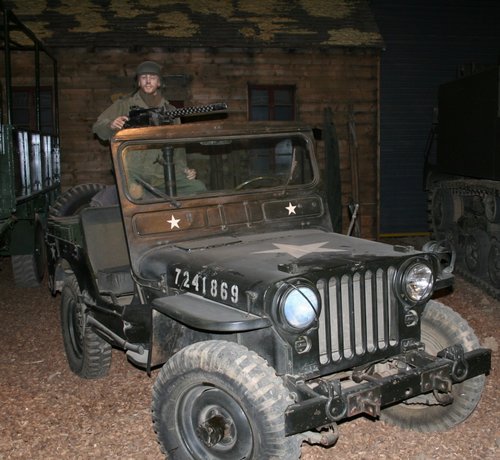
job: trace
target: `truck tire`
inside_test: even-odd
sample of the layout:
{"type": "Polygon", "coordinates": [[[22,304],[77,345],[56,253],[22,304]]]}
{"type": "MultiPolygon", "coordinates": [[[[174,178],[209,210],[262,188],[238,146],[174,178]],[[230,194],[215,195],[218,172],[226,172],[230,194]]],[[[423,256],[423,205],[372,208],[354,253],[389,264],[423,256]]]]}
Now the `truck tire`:
{"type": "MultiPolygon", "coordinates": [[[[445,431],[462,422],[469,417],[476,407],[481,397],[485,383],[485,375],[480,375],[453,385],[452,389],[453,401],[450,405],[439,405],[432,394],[422,395],[383,410],[381,416],[384,421],[402,428],[423,432],[445,431]]],[[[431,300],[426,306],[421,320],[422,330],[422,340],[425,344],[427,352],[434,355],[443,348],[455,344],[461,344],[467,352],[480,346],[477,337],[466,321],[457,313],[450,308],[439,302],[431,300]]]]}
{"type": "Polygon", "coordinates": [[[112,348],[110,344],[96,334],[86,322],[86,306],[80,300],[81,293],[75,275],[68,275],[65,280],[61,296],[61,310],[60,312],[63,341],[66,354],[70,369],[77,375],[86,379],[97,379],[107,376],[110,367],[112,348]]]}
{"type": "Polygon", "coordinates": [[[88,183],[90,184],[83,184],[77,185],[63,192],[56,200],[51,209],[51,216],[61,217],[75,215],[80,213],[82,209],[88,207],[94,195],[105,188],[105,186],[101,184],[88,183]]]}
{"type": "Polygon", "coordinates": [[[16,286],[26,288],[36,287],[40,285],[44,277],[46,271],[47,263],[46,247],[44,239],[44,231],[41,223],[39,222],[35,223],[34,241],[34,248],[33,253],[29,254],[15,255],[11,255],[11,262],[14,281],[16,286]]]}
{"type": "Polygon", "coordinates": [[[207,459],[245,459],[249,460],[272,459],[294,460],[300,458],[300,441],[298,436],[285,437],[284,412],[290,402],[288,393],[281,380],[259,355],[238,344],[222,341],[207,341],[193,344],[176,353],[163,367],[153,387],[152,414],[155,431],[163,452],[172,460],[207,459]]]}

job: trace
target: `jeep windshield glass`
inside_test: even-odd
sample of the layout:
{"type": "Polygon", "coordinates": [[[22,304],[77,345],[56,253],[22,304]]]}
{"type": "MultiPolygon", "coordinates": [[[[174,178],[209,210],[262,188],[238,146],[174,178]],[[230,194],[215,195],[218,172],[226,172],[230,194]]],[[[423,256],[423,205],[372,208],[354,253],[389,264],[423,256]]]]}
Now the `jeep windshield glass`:
{"type": "Polygon", "coordinates": [[[169,201],[174,197],[254,192],[259,189],[280,188],[288,189],[310,183],[313,179],[308,143],[305,138],[299,135],[275,136],[239,138],[215,138],[163,143],[159,142],[144,144],[129,144],[122,149],[121,157],[127,191],[130,199],[136,202],[169,201]]]}

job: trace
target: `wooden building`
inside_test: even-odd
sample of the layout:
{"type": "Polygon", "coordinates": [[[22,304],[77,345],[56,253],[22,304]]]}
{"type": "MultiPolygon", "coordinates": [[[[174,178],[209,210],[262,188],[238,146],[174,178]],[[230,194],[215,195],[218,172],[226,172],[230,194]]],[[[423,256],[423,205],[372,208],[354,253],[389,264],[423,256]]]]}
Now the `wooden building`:
{"type": "MultiPolygon", "coordinates": [[[[380,56],[383,44],[367,0],[238,0],[176,1],[116,0],[105,2],[95,0],[54,2],[48,1],[5,1],[20,19],[53,51],[59,62],[59,92],[63,187],[90,182],[109,183],[113,182],[108,148],[94,137],[90,129],[96,118],[114,99],[133,90],[135,68],[143,60],[153,60],[163,65],[166,97],[177,105],[196,105],[224,101],[229,105],[229,116],[234,120],[270,119],[297,119],[321,130],[325,124],[325,111],[331,110],[339,147],[343,230],[347,229],[349,221],[347,204],[354,199],[360,203],[361,236],[373,238],[377,237],[379,208],[379,78],[380,56]]],[[[324,142],[318,141],[320,164],[325,165],[324,142]]]]}

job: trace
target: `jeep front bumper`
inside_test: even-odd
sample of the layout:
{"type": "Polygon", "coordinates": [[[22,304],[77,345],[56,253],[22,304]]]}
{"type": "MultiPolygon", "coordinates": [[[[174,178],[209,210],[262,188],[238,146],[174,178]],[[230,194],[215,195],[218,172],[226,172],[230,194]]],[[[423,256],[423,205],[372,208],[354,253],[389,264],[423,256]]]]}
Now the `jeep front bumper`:
{"type": "Polygon", "coordinates": [[[419,350],[412,350],[391,359],[400,362],[405,369],[385,377],[353,372],[352,381],[359,382],[344,388],[338,380],[321,379],[314,388],[303,381],[287,378],[288,386],[296,396],[296,402],[288,407],[285,413],[285,425],[286,435],[291,435],[326,426],[361,413],[366,413],[374,417],[379,416],[381,408],[433,391],[439,404],[448,404],[452,402],[451,389],[452,385],[482,374],[487,374],[491,367],[491,350],[481,348],[465,353],[459,344],[442,350],[436,357],[419,350]]]}

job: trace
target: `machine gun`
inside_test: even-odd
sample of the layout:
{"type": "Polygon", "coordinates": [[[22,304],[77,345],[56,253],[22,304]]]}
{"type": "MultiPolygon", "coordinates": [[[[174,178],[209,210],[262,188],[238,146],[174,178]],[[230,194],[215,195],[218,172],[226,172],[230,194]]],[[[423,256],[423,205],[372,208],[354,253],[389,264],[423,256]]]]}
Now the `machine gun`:
{"type": "Polygon", "coordinates": [[[129,119],[124,125],[124,128],[151,126],[155,126],[173,124],[175,119],[177,118],[189,116],[200,115],[227,110],[227,103],[215,103],[202,106],[193,106],[172,110],[165,106],[154,108],[141,108],[136,106],[132,107],[128,115],[129,119]]]}

